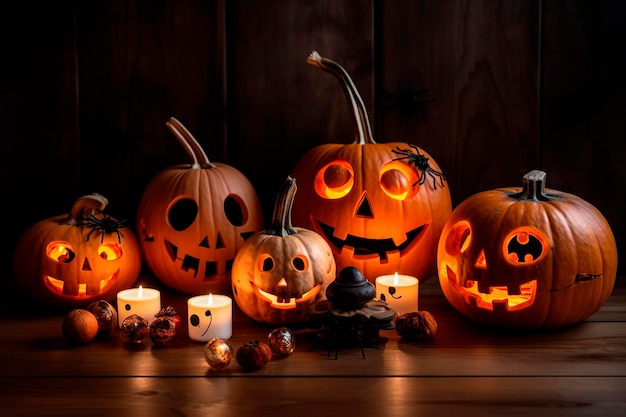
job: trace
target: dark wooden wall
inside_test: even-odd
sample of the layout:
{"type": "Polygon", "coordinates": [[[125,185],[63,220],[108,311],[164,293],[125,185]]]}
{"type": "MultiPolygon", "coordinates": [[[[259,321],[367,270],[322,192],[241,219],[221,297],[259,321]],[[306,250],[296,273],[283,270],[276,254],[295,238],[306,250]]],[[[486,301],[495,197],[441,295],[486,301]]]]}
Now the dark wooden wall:
{"type": "MultiPolygon", "coordinates": [[[[626,64],[626,3],[621,1],[545,0],[236,0],[122,0],[91,2],[62,0],[54,2],[22,2],[2,7],[3,78],[0,94],[2,130],[2,217],[11,247],[27,227],[42,219],[66,212],[78,196],[97,191],[110,199],[109,214],[133,221],[142,191],[153,176],[167,166],[188,162],[187,156],[164,125],[170,115],[179,118],[198,138],[211,159],[236,166],[253,181],[268,217],[278,188],[301,154],[323,142],[348,142],[354,137],[346,100],[337,80],[304,62],[313,49],[341,63],[352,75],[365,101],[379,142],[401,140],[418,144],[434,157],[447,175],[455,206],[473,193],[498,187],[519,185],[523,174],[538,167],[548,172],[548,186],[579,195],[599,208],[610,222],[622,253],[626,244],[625,83],[626,64]],[[385,93],[414,92],[424,89],[418,98],[436,99],[406,117],[385,98],[385,93]]],[[[5,251],[2,260],[10,263],[10,251],[5,251]]]]}

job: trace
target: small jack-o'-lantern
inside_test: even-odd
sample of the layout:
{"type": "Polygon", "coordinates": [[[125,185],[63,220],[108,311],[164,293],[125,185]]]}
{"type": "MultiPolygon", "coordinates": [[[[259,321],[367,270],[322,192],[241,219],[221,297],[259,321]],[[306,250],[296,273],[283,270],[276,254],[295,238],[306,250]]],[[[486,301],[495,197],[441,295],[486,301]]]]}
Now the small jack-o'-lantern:
{"type": "Polygon", "coordinates": [[[609,296],[614,285],[617,265],[616,244],[610,227],[600,212],[587,202],[574,195],[544,188],[546,174],[542,171],[532,171],[524,176],[523,188],[504,188],[479,193],[466,199],[453,211],[442,232],[438,249],[439,278],[441,287],[446,297],[455,308],[468,317],[480,322],[512,328],[555,328],[582,321],[599,309],[609,296]]]}
{"type": "Polygon", "coordinates": [[[323,237],[311,230],[299,227],[293,227],[291,221],[291,211],[297,187],[294,179],[289,177],[279,193],[274,209],[271,228],[253,235],[244,244],[236,256],[233,268],[232,285],[234,298],[242,311],[256,321],[273,324],[304,322],[308,317],[308,310],[312,303],[324,299],[327,286],[335,278],[336,266],[331,250],[323,237]]]}
{"type": "Polygon", "coordinates": [[[149,184],[142,197],[138,211],[137,222],[141,248],[147,265],[160,280],[173,289],[190,294],[230,291],[232,263],[237,252],[246,238],[262,229],[263,218],[259,199],[251,183],[240,171],[226,164],[210,162],[200,145],[187,129],[176,118],[171,118],[166,124],[185,148],[192,159],[192,164],[174,166],[161,171],[149,184]]]}
{"type": "Polygon", "coordinates": [[[106,198],[97,193],[80,197],[73,205],[69,213],[38,222],[26,231],[19,240],[15,249],[13,258],[14,274],[17,283],[24,293],[49,305],[74,308],[85,307],[94,301],[114,299],[118,291],[132,286],[138,277],[141,266],[141,254],[136,238],[131,230],[124,227],[126,224],[102,213],[108,202],[106,198]]]}
{"type": "Polygon", "coordinates": [[[371,283],[380,275],[397,273],[418,276],[422,281],[436,274],[436,247],[443,224],[452,210],[449,190],[445,185],[446,180],[435,161],[422,149],[414,145],[399,142],[376,143],[373,138],[365,106],[348,73],[338,64],[313,52],[307,62],[338,77],[345,89],[354,113],[357,137],[353,144],[326,144],[318,146],[306,153],[297,163],[292,174],[299,182],[301,191],[294,205],[294,223],[308,227],[325,237],[332,249],[339,270],[349,266],[357,267],[371,283]]]}

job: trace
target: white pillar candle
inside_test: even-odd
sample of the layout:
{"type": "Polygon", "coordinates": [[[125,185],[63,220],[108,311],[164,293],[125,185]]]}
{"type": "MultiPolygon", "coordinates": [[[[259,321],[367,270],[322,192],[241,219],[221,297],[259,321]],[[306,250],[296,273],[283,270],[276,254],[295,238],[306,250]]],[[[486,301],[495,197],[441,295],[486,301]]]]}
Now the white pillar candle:
{"type": "Polygon", "coordinates": [[[188,299],[188,330],[189,336],[192,340],[201,341],[208,341],[213,338],[229,339],[232,335],[232,299],[224,295],[210,294],[206,295],[196,296],[188,299]]]}
{"type": "Polygon", "coordinates": [[[120,326],[126,317],[136,314],[148,321],[149,324],[154,320],[155,316],[161,309],[161,304],[160,293],[157,289],[146,288],[139,287],[120,291],[117,295],[118,322],[120,326]]]}
{"type": "Polygon", "coordinates": [[[417,278],[407,275],[399,275],[396,273],[393,275],[384,275],[376,278],[376,297],[380,300],[385,301],[391,309],[395,310],[399,314],[418,311],[418,286],[419,282],[417,278]]]}

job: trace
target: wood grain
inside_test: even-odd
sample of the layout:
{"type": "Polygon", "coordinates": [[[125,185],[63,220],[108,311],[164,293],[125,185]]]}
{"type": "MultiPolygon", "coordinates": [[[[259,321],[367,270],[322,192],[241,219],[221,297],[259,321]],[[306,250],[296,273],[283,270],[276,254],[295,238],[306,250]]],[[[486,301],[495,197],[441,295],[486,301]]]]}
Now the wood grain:
{"type": "MultiPolygon", "coordinates": [[[[621,415],[626,402],[626,279],[621,276],[609,301],[594,315],[584,322],[564,329],[538,332],[521,332],[484,327],[463,318],[446,302],[435,279],[424,282],[420,289],[420,309],[431,311],[438,321],[439,329],[433,340],[419,342],[401,341],[393,330],[380,331],[381,349],[367,348],[363,359],[358,347],[345,346],[340,349],[337,359],[322,345],[317,344],[317,330],[301,326],[289,326],[296,336],[296,350],[288,357],[273,360],[257,371],[246,372],[235,361],[222,371],[210,370],[203,357],[203,343],[191,341],[183,328],[169,345],[156,347],[146,338],[141,345],[129,345],[119,332],[81,347],[69,347],[61,335],[60,326],[64,312],[31,307],[23,300],[17,301],[0,322],[0,414],[8,416],[146,415],[204,415],[208,412],[224,415],[286,415],[296,413],[303,415],[358,413],[373,415],[405,416],[409,412],[477,415],[494,414],[553,416],[621,415]]],[[[236,348],[248,340],[263,340],[274,326],[255,323],[236,309],[231,344],[236,348]]],[[[172,305],[183,315],[186,296],[162,289],[163,304],[172,305]]],[[[155,285],[147,275],[141,278],[148,285],[155,285]]]]}

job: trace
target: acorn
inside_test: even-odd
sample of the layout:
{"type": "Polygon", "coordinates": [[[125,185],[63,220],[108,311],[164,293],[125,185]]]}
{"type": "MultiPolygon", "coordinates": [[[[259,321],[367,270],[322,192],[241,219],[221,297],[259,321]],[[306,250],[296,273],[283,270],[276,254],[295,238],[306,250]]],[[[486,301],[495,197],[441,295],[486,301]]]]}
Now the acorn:
{"type": "Polygon", "coordinates": [[[367,280],[359,269],[355,267],[349,266],[342,269],[335,280],[329,284],[326,290],[326,295],[328,299],[335,308],[339,308],[345,310],[357,310],[361,308],[375,297],[375,286],[367,280]]]}

